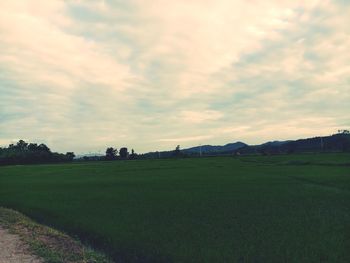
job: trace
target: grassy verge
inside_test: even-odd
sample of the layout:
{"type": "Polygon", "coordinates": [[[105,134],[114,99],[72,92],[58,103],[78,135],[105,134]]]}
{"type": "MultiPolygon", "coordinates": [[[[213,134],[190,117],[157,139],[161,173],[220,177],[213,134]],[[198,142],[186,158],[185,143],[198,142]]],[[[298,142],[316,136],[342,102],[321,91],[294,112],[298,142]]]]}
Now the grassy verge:
{"type": "Polygon", "coordinates": [[[85,246],[79,241],[63,233],[48,227],[36,223],[29,218],[18,212],[10,209],[0,207],[0,225],[10,230],[10,232],[19,235],[23,241],[27,244],[32,252],[36,255],[44,259],[45,262],[50,263],[69,263],[73,262],[86,263],[93,263],[97,262],[106,263],[111,262],[106,256],[85,246]]]}

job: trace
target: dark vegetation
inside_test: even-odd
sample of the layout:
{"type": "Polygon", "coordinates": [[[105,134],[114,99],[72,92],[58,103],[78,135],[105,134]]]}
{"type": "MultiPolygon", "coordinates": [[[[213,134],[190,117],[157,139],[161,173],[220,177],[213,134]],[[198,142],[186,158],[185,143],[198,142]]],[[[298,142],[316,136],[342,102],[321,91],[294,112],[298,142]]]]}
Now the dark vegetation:
{"type": "Polygon", "coordinates": [[[300,263],[321,262],[350,262],[350,153],[324,153],[320,154],[261,155],[209,158],[181,158],[124,162],[86,162],[62,164],[0,167],[0,205],[18,210],[40,222],[77,236],[85,243],[104,250],[118,262],[292,262],[300,263]]]}
{"type": "Polygon", "coordinates": [[[243,147],[247,146],[248,145],[242,142],[236,142],[234,143],[230,143],[223,146],[204,145],[200,146],[193,147],[186,149],[183,150],[184,153],[191,155],[202,153],[202,155],[206,155],[219,154],[217,155],[228,153],[232,153],[237,150],[243,147]]]}
{"type": "Polygon", "coordinates": [[[106,149],[106,154],[105,159],[108,160],[115,160],[117,156],[118,151],[112,147],[110,147],[106,149]]]}
{"type": "MultiPolygon", "coordinates": [[[[118,150],[112,147],[108,147],[110,148],[107,148],[106,153],[105,160],[112,160],[123,159],[121,160],[130,159],[135,159],[137,155],[132,148],[132,154],[129,154],[128,149],[125,147],[120,148],[119,153],[119,157],[118,154],[118,150]]],[[[102,159],[103,161],[103,158],[102,159]]]]}
{"type": "Polygon", "coordinates": [[[76,158],[74,152],[68,152],[64,154],[53,152],[44,144],[28,143],[22,140],[18,141],[17,144],[10,144],[8,147],[0,148],[0,165],[23,164],[55,163],[59,162],[82,161],[106,161],[121,160],[175,158],[221,156],[244,155],[274,155],[279,154],[331,152],[350,152],[350,134],[348,130],[341,130],[338,134],[322,137],[317,137],[292,141],[277,141],[269,142],[259,145],[250,145],[240,142],[230,143],[223,146],[218,146],[206,145],[193,147],[185,149],[180,149],[180,145],[177,145],[175,149],[170,151],[151,152],[143,154],[136,154],[133,148],[130,154],[127,147],[122,147],[119,149],[112,147],[107,148],[104,156],[99,155],[93,156],[83,156],[76,158]]]}
{"type": "Polygon", "coordinates": [[[171,151],[151,152],[141,155],[140,158],[146,158],[150,159],[157,158],[187,157],[210,156],[244,155],[270,155],[283,154],[302,153],[335,152],[350,152],[350,136],[349,131],[343,130],[338,133],[330,136],[318,137],[296,140],[268,142],[260,145],[248,145],[242,142],[230,143],[223,146],[218,146],[206,145],[193,147],[181,150],[181,154],[176,150],[171,151]]]}
{"type": "Polygon", "coordinates": [[[294,153],[317,152],[350,152],[350,134],[346,131],[345,133],[341,133],[330,136],[321,137],[317,137],[292,141],[278,142],[280,141],[273,142],[269,142],[261,145],[253,146],[246,146],[239,149],[235,152],[242,154],[261,154],[265,155],[274,154],[287,154],[294,153]]]}
{"type": "Polygon", "coordinates": [[[68,152],[64,154],[53,152],[44,144],[28,143],[20,139],[16,144],[10,144],[8,147],[0,148],[0,165],[27,164],[51,163],[64,162],[68,162],[73,160],[75,156],[73,152],[68,152]]]}

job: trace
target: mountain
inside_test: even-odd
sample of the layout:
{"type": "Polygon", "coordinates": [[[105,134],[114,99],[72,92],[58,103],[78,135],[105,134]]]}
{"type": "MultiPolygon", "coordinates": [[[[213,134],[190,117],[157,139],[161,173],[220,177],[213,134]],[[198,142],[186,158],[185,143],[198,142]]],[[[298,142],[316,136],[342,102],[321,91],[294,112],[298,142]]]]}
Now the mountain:
{"type": "Polygon", "coordinates": [[[262,144],[260,145],[267,146],[280,146],[286,143],[291,142],[291,140],[286,140],[288,141],[270,141],[262,144]]]}
{"type": "MultiPolygon", "coordinates": [[[[201,151],[203,156],[229,155],[236,154],[246,155],[253,154],[283,154],[292,153],[315,152],[339,152],[350,151],[350,133],[338,133],[330,136],[316,137],[296,140],[276,141],[271,141],[258,145],[248,145],[242,142],[230,143],[222,146],[218,145],[209,145],[197,146],[180,150],[183,156],[199,156],[201,151]]],[[[173,149],[169,151],[155,152],[146,153],[141,155],[141,158],[168,158],[176,156],[173,149]]]]}
{"type": "Polygon", "coordinates": [[[216,146],[210,145],[206,145],[193,147],[181,150],[183,153],[192,154],[196,153],[197,155],[201,150],[202,154],[219,153],[232,152],[238,149],[243,147],[248,146],[248,145],[242,142],[236,142],[234,143],[230,143],[223,146],[217,145],[216,146]]]}
{"type": "Polygon", "coordinates": [[[260,145],[246,146],[237,150],[236,152],[242,154],[280,154],[291,153],[314,152],[322,152],[324,151],[329,152],[346,151],[350,151],[350,134],[343,133],[339,133],[333,135],[320,137],[316,137],[291,141],[280,141],[268,142],[260,145]]]}
{"type": "MultiPolygon", "coordinates": [[[[181,149],[181,153],[182,155],[191,156],[200,156],[200,150],[203,156],[214,155],[218,155],[231,154],[235,152],[237,150],[248,145],[242,142],[236,142],[234,143],[230,143],[222,146],[218,145],[215,146],[211,145],[207,145],[197,146],[189,148],[181,149]]],[[[174,149],[169,151],[153,152],[149,152],[141,155],[141,158],[167,158],[174,157],[174,149]]]]}

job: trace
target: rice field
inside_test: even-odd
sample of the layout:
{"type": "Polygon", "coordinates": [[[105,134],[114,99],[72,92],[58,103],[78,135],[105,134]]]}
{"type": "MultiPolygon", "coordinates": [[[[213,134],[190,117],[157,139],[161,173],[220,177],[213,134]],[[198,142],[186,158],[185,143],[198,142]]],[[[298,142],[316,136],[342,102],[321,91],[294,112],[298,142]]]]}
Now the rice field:
{"type": "Polygon", "coordinates": [[[0,206],[16,209],[37,221],[56,228],[77,237],[86,244],[104,251],[117,262],[310,262],[350,262],[350,154],[304,154],[296,155],[173,159],[73,163],[69,164],[14,166],[0,167],[0,206]]]}

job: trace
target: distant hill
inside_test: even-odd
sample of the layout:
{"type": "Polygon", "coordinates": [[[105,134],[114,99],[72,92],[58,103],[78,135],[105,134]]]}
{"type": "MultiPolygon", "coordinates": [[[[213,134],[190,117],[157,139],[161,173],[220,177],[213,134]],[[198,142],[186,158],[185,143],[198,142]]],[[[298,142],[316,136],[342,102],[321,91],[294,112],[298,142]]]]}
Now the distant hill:
{"type": "MultiPolygon", "coordinates": [[[[215,146],[211,145],[207,145],[197,146],[189,148],[181,149],[181,152],[182,156],[199,156],[201,150],[202,156],[207,156],[231,154],[235,152],[237,150],[248,145],[242,142],[233,142],[235,143],[230,143],[222,146],[218,145],[215,146]]],[[[174,150],[169,151],[151,152],[143,154],[139,157],[144,158],[167,158],[174,157],[174,150]]]]}
{"type": "Polygon", "coordinates": [[[289,142],[291,142],[291,140],[286,140],[288,141],[272,141],[264,143],[261,145],[268,146],[280,146],[289,142]]]}
{"type": "MultiPolygon", "coordinates": [[[[250,154],[284,154],[291,153],[314,152],[337,152],[350,151],[350,133],[338,133],[330,136],[316,137],[296,140],[276,141],[272,141],[257,145],[248,145],[242,142],[229,143],[223,146],[217,145],[206,145],[191,147],[192,148],[181,149],[182,156],[199,156],[201,150],[202,156],[209,156],[224,155],[241,154],[245,155],[250,154]]],[[[146,153],[140,156],[143,158],[165,158],[174,157],[174,150],[169,151],[153,152],[146,153]]]]}
{"type": "Polygon", "coordinates": [[[268,142],[260,145],[246,146],[236,150],[236,153],[245,154],[281,154],[290,153],[313,152],[329,152],[350,151],[350,134],[345,134],[341,133],[333,135],[330,136],[316,137],[291,141],[280,141],[268,142]]]}
{"type": "Polygon", "coordinates": [[[185,149],[182,150],[183,153],[189,153],[189,154],[193,153],[197,153],[198,154],[201,150],[202,154],[217,153],[221,153],[230,151],[232,152],[238,149],[243,147],[248,146],[248,145],[242,142],[236,142],[234,143],[230,143],[222,146],[218,145],[215,146],[211,145],[206,145],[193,147],[185,149]]]}

